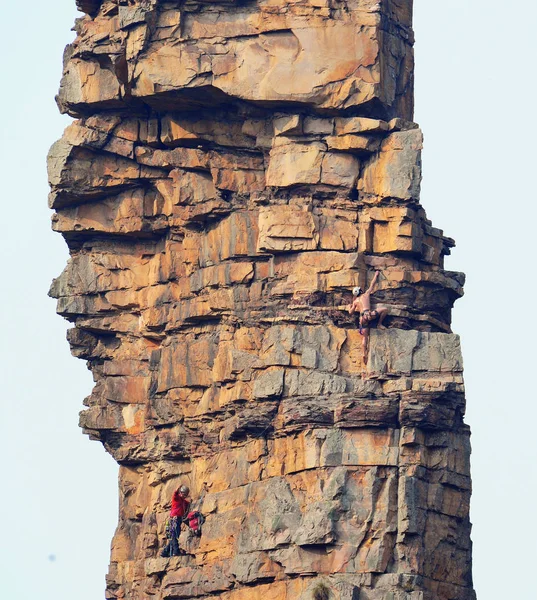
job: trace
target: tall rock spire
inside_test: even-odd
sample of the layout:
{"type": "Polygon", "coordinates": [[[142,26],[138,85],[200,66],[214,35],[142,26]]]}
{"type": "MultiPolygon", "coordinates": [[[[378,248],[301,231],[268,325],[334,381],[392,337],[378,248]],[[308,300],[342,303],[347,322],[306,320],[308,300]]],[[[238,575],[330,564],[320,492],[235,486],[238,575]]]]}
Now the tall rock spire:
{"type": "Polygon", "coordinates": [[[422,133],[413,121],[412,0],[185,0],[80,0],[75,42],[67,48],[58,105],[75,119],[49,153],[53,228],[64,236],[72,256],[51,290],[60,314],[73,323],[68,337],[74,354],[87,360],[96,383],[80,419],[84,431],[101,442],[119,464],[120,508],[107,583],[107,598],[170,600],[474,600],[471,577],[469,431],[463,420],[465,404],[459,338],[450,329],[452,304],[463,292],[464,275],[444,270],[444,257],[455,243],[429,222],[419,202],[422,133]],[[206,517],[201,538],[184,529],[179,540],[184,556],[160,558],[173,490],[186,483],[199,510],[206,517]],[[348,312],[354,286],[369,287],[375,271],[381,271],[371,301],[388,309],[384,330],[371,326],[365,351],[357,317],[348,312]]]}

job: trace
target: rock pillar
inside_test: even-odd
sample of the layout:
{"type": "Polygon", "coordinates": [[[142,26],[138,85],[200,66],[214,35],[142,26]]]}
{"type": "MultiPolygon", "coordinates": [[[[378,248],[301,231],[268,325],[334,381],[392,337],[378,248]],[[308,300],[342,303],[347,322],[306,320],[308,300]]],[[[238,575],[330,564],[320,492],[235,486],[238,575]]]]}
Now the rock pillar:
{"type": "Polygon", "coordinates": [[[153,600],[472,600],[470,524],[469,430],[463,422],[465,404],[459,339],[450,329],[452,305],[462,294],[464,275],[444,270],[443,262],[454,243],[429,222],[419,201],[422,134],[413,121],[412,0],[184,0],[76,0],[85,15],[76,22],[76,39],[66,50],[58,105],[75,119],[49,153],[53,228],[64,236],[72,254],[67,267],[51,288],[59,313],[74,324],[68,335],[73,354],[88,361],[96,382],[80,421],[85,432],[102,443],[120,465],[120,508],[107,583],[107,599],[153,600]],[[179,541],[186,555],[160,559],[172,491],[186,483],[206,520],[201,538],[184,530],[179,541]],[[385,331],[372,327],[369,348],[364,355],[356,318],[346,312],[354,285],[369,286],[376,270],[382,272],[372,300],[389,308],[385,331]]]}

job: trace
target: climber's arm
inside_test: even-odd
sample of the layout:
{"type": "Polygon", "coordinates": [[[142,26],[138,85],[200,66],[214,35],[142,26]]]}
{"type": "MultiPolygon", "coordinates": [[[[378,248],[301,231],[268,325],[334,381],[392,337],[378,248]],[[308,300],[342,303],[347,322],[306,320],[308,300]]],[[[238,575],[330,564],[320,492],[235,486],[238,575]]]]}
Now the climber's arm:
{"type": "Polygon", "coordinates": [[[372,281],[369,287],[366,292],[368,294],[372,293],[377,282],[379,275],[380,271],[376,271],[372,281]]]}

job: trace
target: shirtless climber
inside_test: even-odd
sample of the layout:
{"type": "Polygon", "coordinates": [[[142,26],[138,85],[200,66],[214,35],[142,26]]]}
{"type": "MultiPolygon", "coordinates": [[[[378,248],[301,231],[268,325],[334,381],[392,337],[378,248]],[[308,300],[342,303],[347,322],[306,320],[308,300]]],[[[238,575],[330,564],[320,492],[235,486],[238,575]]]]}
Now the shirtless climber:
{"type": "Polygon", "coordinates": [[[384,329],[383,321],[389,311],[384,307],[378,306],[374,309],[371,309],[371,294],[374,290],[379,276],[379,271],[376,271],[373,279],[368,289],[364,293],[360,287],[354,287],[353,292],[354,299],[349,308],[349,314],[359,313],[359,321],[360,333],[363,337],[362,344],[364,355],[364,363],[367,364],[367,360],[369,341],[369,327],[372,322],[378,318],[377,329],[384,329]]]}
{"type": "Polygon", "coordinates": [[[180,549],[178,540],[181,530],[181,525],[183,520],[187,514],[190,506],[190,500],[187,499],[190,491],[187,486],[182,485],[173,493],[172,500],[172,505],[170,513],[170,518],[166,527],[166,533],[169,540],[161,554],[162,557],[169,557],[184,554],[184,551],[180,549]]]}

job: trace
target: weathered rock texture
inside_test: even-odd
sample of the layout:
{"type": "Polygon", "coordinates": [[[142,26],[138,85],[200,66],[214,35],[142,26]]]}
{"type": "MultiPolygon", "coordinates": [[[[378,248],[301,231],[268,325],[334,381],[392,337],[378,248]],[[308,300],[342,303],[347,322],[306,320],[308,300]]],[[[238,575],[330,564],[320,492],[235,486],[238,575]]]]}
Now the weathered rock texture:
{"type": "Polygon", "coordinates": [[[419,203],[421,133],[412,120],[412,0],[236,0],[171,2],[163,0],[77,0],[86,15],[76,22],[76,41],[67,48],[58,105],[76,119],[51,150],[49,160],[54,229],[64,236],[72,253],[68,266],[51,288],[61,314],[75,324],[68,337],[74,354],[87,360],[96,382],[80,420],[91,438],[99,439],[120,465],[120,511],[107,582],[107,598],[146,599],[311,600],[319,583],[327,585],[330,600],[469,600],[475,598],[471,580],[469,430],[462,422],[465,406],[459,338],[450,331],[451,306],[462,295],[463,275],[443,270],[443,258],[454,244],[428,221],[419,203]],[[181,534],[188,556],[159,559],[172,490],[187,482],[207,519],[201,539],[181,534]],[[367,366],[354,316],[335,308],[350,301],[352,286],[368,284],[376,268],[383,272],[375,299],[390,308],[386,331],[373,330],[367,366]]]}

